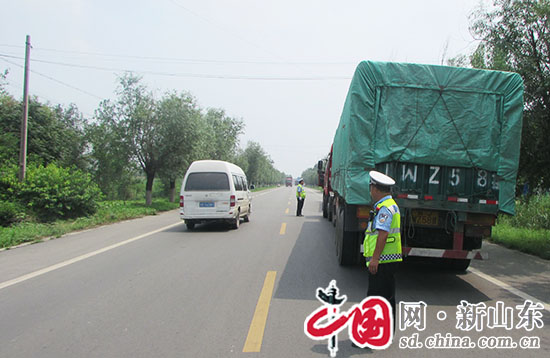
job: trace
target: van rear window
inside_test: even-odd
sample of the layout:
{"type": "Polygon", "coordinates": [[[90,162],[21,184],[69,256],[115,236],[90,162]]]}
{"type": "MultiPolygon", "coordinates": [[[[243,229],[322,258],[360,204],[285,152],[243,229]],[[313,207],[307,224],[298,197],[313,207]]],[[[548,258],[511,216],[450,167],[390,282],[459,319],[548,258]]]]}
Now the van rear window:
{"type": "Polygon", "coordinates": [[[200,173],[193,173],[189,174],[184,190],[187,191],[230,191],[229,180],[227,174],[223,173],[209,172],[204,172],[200,173]]]}

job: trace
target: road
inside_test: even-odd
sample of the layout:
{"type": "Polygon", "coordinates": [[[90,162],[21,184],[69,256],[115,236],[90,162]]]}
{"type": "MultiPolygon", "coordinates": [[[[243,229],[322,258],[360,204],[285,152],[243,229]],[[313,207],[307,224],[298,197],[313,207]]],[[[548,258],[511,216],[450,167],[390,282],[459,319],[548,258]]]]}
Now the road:
{"type": "MultiPolygon", "coordinates": [[[[348,300],[342,307],[344,311],[365,298],[367,282],[366,269],[362,267],[339,267],[336,262],[332,225],[320,216],[321,194],[308,188],[303,217],[295,217],[295,188],[282,187],[254,194],[252,220],[234,231],[221,224],[199,225],[192,231],[187,230],[176,211],[119,223],[68,235],[42,243],[0,252],[0,357],[233,357],[328,357],[327,341],[312,341],[303,332],[305,318],[321,305],[314,295],[318,287],[327,287],[332,279],[348,300]]],[[[374,354],[382,357],[478,357],[516,357],[527,353],[531,357],[549,357],[550,351],[550,262],[488,244],[484,244],[492,259],[486,262],[475,262],[467,273],[457,274],[437,271],[434,267],[404,264],[397,275],[397,301],[426,303],[425,330],[419,331],[416,327],[398,328],[392,345],[384,351],[362,350],[351,346],[347,330],[340,332],[338,358],[374,354]],[[435,335],[468,336],[476,345],[482,337],[509,337],[516,344],[524,337],[535,337],[529,342],[540,342],[540,348],[530,349],[451,348],[417,349],[399,347],[416,336],[422,344],[435,335]],[[499,301],[514,310],[513,328],[509,330],[502,327],[488,328],[486,318],[481,330],[461,331],[456,328],[458,307],[462,300],[495,308],[499,301]],[[543,302],[547,307],[538,311],[545,326],[531,331],[514,326],[520,323],[518,305],[523,305],[527,298],[543,302]]]]}

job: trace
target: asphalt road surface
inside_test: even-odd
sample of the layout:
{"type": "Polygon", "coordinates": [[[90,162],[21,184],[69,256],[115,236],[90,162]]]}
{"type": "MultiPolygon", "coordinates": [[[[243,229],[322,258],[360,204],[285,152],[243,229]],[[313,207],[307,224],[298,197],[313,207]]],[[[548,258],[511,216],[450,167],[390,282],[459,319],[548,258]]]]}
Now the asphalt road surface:
{"type": "MultiPolygon", "coordinates": [[[[0,252],[0,357],[133,357],[328,357],[327,340],[315,341],[304,335],[304,320],[322,304],[315,298],[317,287],[326,288],[333,279],[347,300],[341,307],[342,313],[365,298],[367,286],[366,267],[339,267],[336,263],[333,226],[320,215],[321,194],[308,188],[303,217],[296,217],[295,188],[282,187],[254,194],[251,221],[234,230],[222,224],[199,225],[192,231],[187,230],[176,211],[88,230],[45,242],[0,252]]],[[[408,303],[398,310],[396,335],[390,347],[380,351],[352,347],[347,328],[338,334],[338,357],[367,356],[371,354],[382,357],[487,357],[550,357],[550,262],[490,244],[483,244],[491,260],[473,263],[468,272],[461,274],[442,271],[433,266],[403,263],[397,276],[397,300],[408,303]],[[454,345],[467,345],[467,348],[450,348],[454,345]]]]}

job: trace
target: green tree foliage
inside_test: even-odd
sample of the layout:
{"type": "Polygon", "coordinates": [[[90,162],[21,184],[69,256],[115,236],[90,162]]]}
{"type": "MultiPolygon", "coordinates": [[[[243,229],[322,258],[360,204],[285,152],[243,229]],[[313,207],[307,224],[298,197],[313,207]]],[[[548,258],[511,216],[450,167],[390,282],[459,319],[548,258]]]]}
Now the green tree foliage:
{"type": "Polygon", "coordinates": [[[132,74],[127,73],[120,78],[119,86],[116,92],[117,102],[106,101],[102,102],[96,116],[97,123],[91,130],[96,131],[95,140],[102,142],[103,147],[94,148],[95,159],[98,166],[100,160],[115,161],[110,163],[103,163],[110,175],[117,166],[122,175],[130,171],[133,163],[137,163],[144,173],[146,178],[146,204],[150,205],[152,201],[152,192],[154,179],[161,165],[160,151],[162,139],[160,132],[160,123],[158,114],[156,110],[156,103],[152,95],[145,86],[140,83],[141,78],[132,74]],[[106,143],[96,135],[107,137],[113,142],[106,143]]]}
{"type": "Polygon", "coordinates": [[[302,172],[301,176],[304,180],[305,184],[311,186],[317,186],[318,184],[318,180],[317,165],[315,165],[311,168],[309,168],[302,172]]]}
{"type": "Polygon", "coordinates": [[[16,126],[15,123],[18,117],[20,123],[21,119],[21,108],[20,103],[16,101],[10,95],[0,93],[0,165],[2,166],[11,164],[15,165],[18,163],[19,157],[20,124],[16,126]]]}
{"type": "Polygon", "coordinates": [[[7,69],[3,71],[5,72],[0,72],[0,96],[6,94],[5,88],[5,84],[7,83],[6,79],[8,74],[8,70],[7,69]]]}
{"type": "Polygon", "coordinates": [[[201,157],[204,159],[211,159],[229,161],[233,161],[239,142],[239,135],[243,133],[244,125],[243,120],[228,117],[223,109],[208,109],[204,117],[205,122],[202,153],[201,157]]]}
{"type": "Polygon", "coordinates": [[[205,135],[204,131],[205,129],[201,122],[201,114],[197,104],[195,98],[188,93],[183,93],[179,94],[173,93],[164,97],[158,104],[158,112],[160,127],[161,144],[160,145],[160,157],[162,162],[159,171],[160,176],[168,189],[169,193],[169,200],[173,203],[175,195],[175,186],[176,180],[184,175],[189,165],[203,154],[207,148],[202,148],[202,144],[201,140],[205,135]]]}
{"type": "Polygon", "coordinates": [[[275,169],[273,165],[273,162],[269,156],[264,150],[258,142],[249,141],[245,149],[239,152],[234,162],[244,170],[250,184],[266,184],[270,185],[284,182],[285,174],[275,169]]]}
{"type": "Polygon", "coordinates": [[[493,11],[479,10],[473,17],[472,31],[482,40],[470,60],[473,67],[518,72],[522,77],[525,85],[524,102],[525,102],[520,165],[520,180],[528,181],[532,187],[550,188],[550,158],[548,154],[550,150],[550,100],[550,0],[495,0],[493,11]]]}
{"type": "Polygon", "coordinates": [[[97,210],[97,203],[101,198],[101,192],[97,186],[92,180],[90,175],[77,169],[62,168],[50,163],[47,167],[30,165],[27,171],[26,180],[20,184],[17,179],[17,166],[2,169],[2,177],[0,181],[0,201],[5,201],[23,206],[37,218],[41,221],[52,221],[58,219],[74,218],[92,214],[97,210]]]}
{"type": "Polygon", "coordinates": [[[115,127],[111,123],[114,113],[114,109],[111,103],[107,101],[103,101],[96,113],[96,122],[88,126],[85,131],[87,139],[90,144],[90,151],[91,171],[95,181],[109,200],[118,199],[126,200],[133,199],[133,186],[137,184],[138,180],[139,171],[136,164],[130,160],[130,154],[115,127]]]}
{"type": "MultiPolygon", "coordinates": [[[[36,98],[32,98],[29,102],[27,145],[28,162],[42,164],[56,163],[61,166],[76,166],[84,170],[86,163],[84,154],[86,146],[83,135],[85,120],[74,105],[64,108],[60,106],[54,107],[39,102],[36,98]]],[[[7,94],[0,94],[0,165],[13,164],[18,163],[19,155],[20,132],[22,113],[22,103],[7,94]]]]}

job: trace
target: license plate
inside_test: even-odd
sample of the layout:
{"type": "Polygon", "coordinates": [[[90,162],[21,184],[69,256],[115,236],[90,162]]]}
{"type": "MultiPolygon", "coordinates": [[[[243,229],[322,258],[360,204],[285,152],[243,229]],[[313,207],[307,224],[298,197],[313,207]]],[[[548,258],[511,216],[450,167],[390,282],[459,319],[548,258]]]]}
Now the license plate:
{"type": "Polygon", "coordinates": [[[412,218],[414,223],[419,225],[432,226],[438,226],[438,221],[439,217],[438,212],[432,211],[413,210],[412,213],[412,218]]]}
{"type": "Polygon", "coordinates": [[[206,207],[204,208],[211,207],[215,207],[214,202],[200,202],[199,205],[199,207],[206,207]]]}

